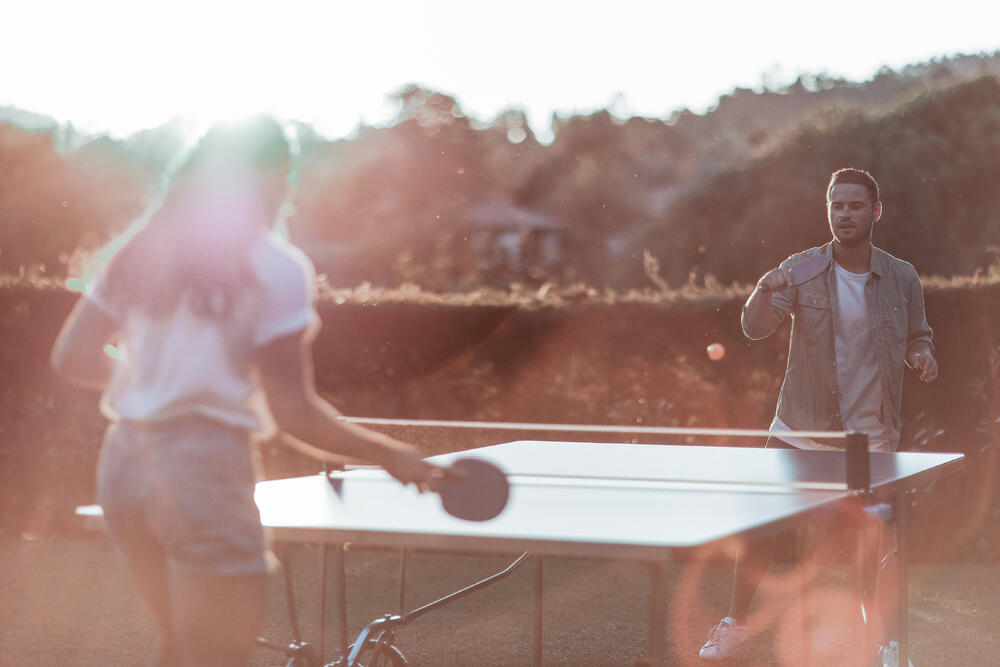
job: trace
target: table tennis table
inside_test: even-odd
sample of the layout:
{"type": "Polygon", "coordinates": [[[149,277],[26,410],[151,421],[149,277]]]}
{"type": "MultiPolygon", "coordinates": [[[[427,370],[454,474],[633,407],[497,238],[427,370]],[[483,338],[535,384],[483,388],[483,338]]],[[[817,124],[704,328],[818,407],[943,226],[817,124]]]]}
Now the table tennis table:
{"type": "MultiPolygon", "coordinates": [[[[431,457],[435,463],[447,464],[459,457],[478,457],[493,462],[507,473],[511,485],[508,505],[497,518],[482,522],[461,521],[444,513],[435,494],[419,494],[414,488],[401,486],[378,468],[330,472],[340,480],[335,491],[326,474],[258,482],[255,496],[263,521],[277,543],[306,543],[323,545],[321,629],[325,613],[326,552],[330,547],[338,555],[339,581],[336,594],[340,620],[341,657],[333,665],[349,664],[343,558],[344,544],[520,555],[508,569],[452,595],[464,595],[508,575],[529,557],[580,557],[662,563],[707,547],[774,533],[831,513],[870,511],[871,520],[892,521],[898,534],[901,665],[908,651],[903,495],[920,491],[964,460],[962,454],[913,452],[854,454],[853,472],[844,451],[814,451],[740,447],[541,441],[517,441],[431,457]]],[[[652,664],[663,663],[667,620],[664,576],[652,568],[650,620],[646,658],[652,664]]],[[[376,640],[391,643],[391,631],[384,637],[377,626],[386,621],[406,622],[428,610],[421,607],[411,617],[388,614],[369,625],[352,645],[358,650],[376,640]]],[[[539,575],[536,586],[533,662],[541,665],[541,582],[539,575]]],[[[322,629],[318,664],[324,664],[322,629]]]]}

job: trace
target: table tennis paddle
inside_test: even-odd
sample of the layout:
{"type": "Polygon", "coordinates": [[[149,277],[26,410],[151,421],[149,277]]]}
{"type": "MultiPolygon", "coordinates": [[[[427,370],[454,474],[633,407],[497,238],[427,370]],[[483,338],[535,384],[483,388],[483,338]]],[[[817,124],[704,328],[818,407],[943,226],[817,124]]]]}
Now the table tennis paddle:
{"type": "Polygon", "coordinates": [[[497,516],[505,507],[509,498],[509,483],[503,471],[491,462],[479,458],[463,457],[457,459],[447,468],[448,474],[442,476],[438,482],[436,491],[440,496],[442,505],[446,512],[457,518],[472,521],[487,521],[497,516]]]}
{"type": "MultiPolygon", "coordinates": [[[[441,469],[440,474],[435,480],[433,490],[439,495],[444,511],[457,518],[470,521],[485,521],[495,518],[505,507],[509,498],[509,483],[504,472],[494,464],[484,459],[469,457],[462,457],[454,460],[451,465],[441,469]]],[[[344,477],[325,474],[331,486],[338,495],[342,494],[344,477]]]]}
{"type": "MultiPolygon", "coordinates": [[[[818,254],[806,258],[791,267],[788,272],[789,281],[787,287],[794,287],[802,284],[814,278],[823,272],[829,265],[831,259],[830,255],[818,254]]],[[[769,289],[766,285],[761,287],[761,292],[768,293],[769,289]]]]}

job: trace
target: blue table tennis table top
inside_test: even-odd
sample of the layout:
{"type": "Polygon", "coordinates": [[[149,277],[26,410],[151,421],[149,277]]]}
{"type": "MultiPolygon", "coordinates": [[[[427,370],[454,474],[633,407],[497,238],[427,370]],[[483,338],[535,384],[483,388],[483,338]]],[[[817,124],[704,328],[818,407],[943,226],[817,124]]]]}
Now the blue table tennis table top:
{"type": "MultiPolygon", "coordinates": [[[[509,503],[499,516],[483,523],[458,520],[443,511],[438,496],[400,485],[380,469],[359,469],[334,474],[344,478],[338,494],[321,474],[258,483],[255,496],[263,522],[276,540],[433,548],[490,552],[530,551],[536,554],[648,559],[668,558],[676,552],[748,534],[776,530],[825,510],[833,510],[858,497],[858,492],[847,489],[844,452],[709,446],[537,441],[517,441],[432,457],[435,462],[446,463],[464,455],[491,460],[508,474],[511,486],[509,503]]],[[[914,452],[887,453],[875,452],[870,455],[872,498],[921,488],[962,461],[962,454],[914,452]]]]}

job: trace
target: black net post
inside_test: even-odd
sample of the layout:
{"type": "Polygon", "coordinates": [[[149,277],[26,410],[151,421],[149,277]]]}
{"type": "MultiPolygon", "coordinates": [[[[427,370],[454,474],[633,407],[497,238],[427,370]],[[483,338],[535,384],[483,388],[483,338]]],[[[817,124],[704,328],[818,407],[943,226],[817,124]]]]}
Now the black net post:
{"type": "Polygon", "coordinates": [[[861,432],[851,432],[846,434],[846,471],[847,485],[849,489],[868,493],[870,489],[870,472],[868,442],[868,434],[861,432]]]}

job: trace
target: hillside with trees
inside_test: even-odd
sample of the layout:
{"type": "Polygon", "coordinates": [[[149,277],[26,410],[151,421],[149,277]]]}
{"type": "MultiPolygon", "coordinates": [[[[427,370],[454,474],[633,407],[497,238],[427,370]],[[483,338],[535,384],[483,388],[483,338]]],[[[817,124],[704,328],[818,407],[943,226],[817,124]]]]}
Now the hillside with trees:
{"type": "MultiPolygon", "coordinates": [[[[750,282],[793,251],[826,240],[822,187],[831,169],[846,165],[869,168],[882,182],[886,213],[875,234],[879,245],[912,261],[921,272],[950,276],[986,271],[995,261],[998,241],[997,195],[989,176],[995,172],[1000,111],[1000,54],[962,56],[881,72],[867,82],[851,82],[822,75],[800,77],[792,86],[736,90],[703,115],[680,109],[666,118],[619,118],[607,111],[552,120],[552,142],[539,143],[521,110],[509,109],[487,122],[467,116],[455,98],[411,85],[395,93],[399,117],[387,127],[360,127],[352,137],[330,141],[303,124],[293,124],[302,146],[289,231],[334,286],[414,284],[438,292],[465,292],[485,286],[584,284],[618,289],[684,285],[691,281],[750,282]]],[[[126,227],[142,211],[185,143],[183,118],[121,140],[90,136],[27,111],[0,108],[0,272],[66,276],[81,257],[126,227]]]]}
{"type": "Polygon", "coordinates": [[[723,282],[752,280],[795,251],[825,242],[830,236],[825,220],[824,185],[830,172],[842,166],[861,166],[873,172],[879,180],[885,211],[874,232],[874,243],[911,261],[922,275],[969,275],[996,263],[1000,249],[1000,195],[994,183],[1000,168],[1000,81],[992,75],[923,94],[884,113],[849,112],[810,117],[771,150],[692,182],[673,204],[658,225],[647,229],[631,250],[634,258],[646,248],[663,259],[665,279],[674,284],[711,275],[723,282]]]}

